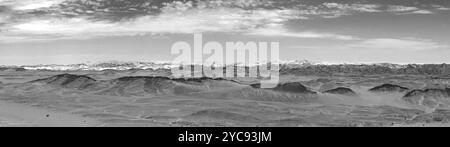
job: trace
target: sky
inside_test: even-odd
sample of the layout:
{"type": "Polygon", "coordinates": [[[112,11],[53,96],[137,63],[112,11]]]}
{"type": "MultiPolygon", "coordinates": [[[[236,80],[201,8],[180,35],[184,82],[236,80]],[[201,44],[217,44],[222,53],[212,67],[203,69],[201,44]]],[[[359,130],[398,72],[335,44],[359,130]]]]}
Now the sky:
{"type": "Polygon", "coordinates": [[[231,41],[280,42],[280,60],[309,60],[317,62],[338,63],[450,63],[450,1],[446,0],[0,0],[0,65],[70,64],[110,61],[171,61],[177,56],[170,54],[171,45],[180,41],[193,42],[193,33],[203,33],[204,42],[215,41],[223,43],[231,41]]]}

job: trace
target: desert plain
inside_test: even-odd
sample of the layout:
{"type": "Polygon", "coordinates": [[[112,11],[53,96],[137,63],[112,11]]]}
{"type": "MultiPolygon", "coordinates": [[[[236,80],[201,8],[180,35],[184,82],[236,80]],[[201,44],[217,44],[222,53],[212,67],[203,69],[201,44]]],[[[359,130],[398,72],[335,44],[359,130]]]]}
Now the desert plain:
{"type": "Polygon", "coordinates": [[[281,83],[276,87],[271,89],[260,89],[256,78],[201,78],[179,79],[171,77],[168,70],[136,70],[68,71],[31,70],[3,69],[0,73],[0,127],[39,127],[44,126],[57,127],[61,126],[78,127],[232,127],[425,127],[450,126],[450,90],[448,86],[450,82],[450,76],[442,75],[406,74],[334,74],[330,75],[316,74],[295,74],[281,73],[281,83]]]}

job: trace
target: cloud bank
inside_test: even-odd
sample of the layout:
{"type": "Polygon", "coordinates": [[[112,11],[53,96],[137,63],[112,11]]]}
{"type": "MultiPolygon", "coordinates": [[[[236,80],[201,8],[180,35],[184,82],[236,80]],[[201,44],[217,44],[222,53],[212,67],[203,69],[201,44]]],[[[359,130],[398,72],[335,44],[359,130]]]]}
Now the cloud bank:
{"type": "Polygon", "coordinates": [[[277,36],[285,37],[323,39],[348,40],[357,40],[358,37],[342,34],[337,34],[326,32],[318,32],[307,30],[295,31],[286,25],[289,21],[307,21],[311,19],[327,19],[353,15],[363,13],[423,14],[433,14],[439,11],[446,11],[447,7],[440,5],[432,5],[432,9],[428,10],[412,6],[386,5],[367,3],[348,4],[331,2],[307,5],[300,1],[251,0],[135,0],[131,1],[123,0],[6,0],[0,0],[0,12],[4,12],[0,17],[0,42],[44,41],[49,40],[72,39],[85,39],[114,36],[129,36],[155,34],[182,34],[204,32],[238,33],[246,35],[277,36]]]}

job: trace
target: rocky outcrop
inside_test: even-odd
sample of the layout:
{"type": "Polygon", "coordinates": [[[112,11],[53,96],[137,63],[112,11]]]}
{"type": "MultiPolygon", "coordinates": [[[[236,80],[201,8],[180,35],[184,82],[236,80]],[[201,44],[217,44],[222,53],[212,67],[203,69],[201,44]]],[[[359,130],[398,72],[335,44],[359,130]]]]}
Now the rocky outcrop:
{"type": "Polygon", "coordinates": [[[312,91],[307,87],[303,86],[301,83],[295,82],[290,83],[279,83],[276,87],[272,88],[261,88],[261,84],[254,84],[250,85],[250,87],[242,89],[241,88],[231,91],[225,92],[218,94],[216,93],[210,96],[214,97],[215,94],[217,98],[221,97],[223,98],[225,97],[229,99],[242,99],[260,101],[284,102],[311,102],[317,100],[318,95],[317,92],[312,91]]]}
{"type": "Polygon", "coordinates": [[[194,92],[198,92],[226,87],[231,87],[241,85],[236,82],[224,79],[203,78],[181,79],[173,79],[166,77],[148,77],[144,76],[136,77],[124,77],[116,79],[104,81],[99,81],[84,75],[79,75],[64,74],[46,78],[27,82],[34,85],[38,84],[42,84],[58,88],[70,88],[103,95],[124,96],[144,96],[150,94],[152,95],[157,94],[173,94],[177,95],[188,94],[194,92]]]}
{"type": "Polygon", "coordinates": [[[103,95],[124,96],[135,96],[158,95],[188,95],[192,93],[196,93],[204,91],[217,89],[225,87],[232,87],[240,84],[233,81],[223,79],[203,78],[181,79],[174,79],[166,77],[155,77],[139,76],[137,77],[124,77],[112,80],[104,81],[99,81],[85,89],[85,91],[93,92],[97,94],[103,95]]]}
{"type": "MultiPolygon", "coordinates": [[[[316,92],[310,90],[305,86],[298,82],[293,82],[289,83],[282,83],[278,84],[275,88],[268,89],[271,90],[281,92],[295,93],[302,94],[316,94],[316,92]]],[[[258,89],[261,88],[261,84],[252,84],[251,86],[258,89]]]]}
{"type": "Polygon", "coordinates": [[[419,123],[417,122],[426,123],[449,123],[450,121],[450,110],[441,109],[437,109],[430,113],[426,113],[416,116],[413,120],[412,118],[411,123],[419,123]]]}
{"type": "Polygon", "coordinates": [[[384,84],[379,86],[378,86],[371,89],[368,91],[375,92],[404,92],[409,90],[409,88],[404,87],[396,85],[390,84],[384,84]]]}
{"type": "Polygon", "coordinates": [[[329,65],[324,65],[316,64],[318,65],[298,66],[292,69],[292,66],[282,65],[281,66],[280,74],[291,75],[332,75],[336,74],[355,75],[373,75],[380,74],[403,75],[446,75],[450,74],[450,65],[446,64],[414,64],[404,65],[390,64],[386,63],[387,64],[351,64],[329,65]]]}
{"type": "Polygon", "coordinates": [[[162,77],[124,77],[113,80],[102,82],[96,85],[96,86],[93,90],[99,91],[98,94],[108,95],[125,96],[143,96],[149,94],[162,94],[171,93],[175,85],[170,78],[162,77]]]}
{"type": "Polygon", "coordinates": [[[45,84],[58,87],[65,88],[85,89],[94,84],[95,82],[96,84],[96,80],[90,77],[83,75],[78,75],[64,74],[60,74],[62,75],[58,75],[51,77],[43,79],[41,79],[29,82],[30,83],[38,83],[45,84]]]}
{"type": "Polygon", "coordinates": [[[317,100],[317,93],[297,82],[278,84],[275,88],[269,89],[261,89],[259,84],[252,85],[252,87],[233,81],[225,79],[202,78],[180,79],[174,79],[166,77],[148,77],[144,76],[138,77],[124,77],[112,80],[98,81],[87,76],[81,75],[77,75],[63,74],[43,79],[32,81],[30,88],[40,88],[42,84],[58,88],[63,88],[82,91],[97,95],[118,96],[124,96],[128,97],[133,96],[145,96],[178,95],[205,98],[230,99],[239,99],[263,101],[286,102],[307,102],[317,100]]]}
{"type": "Polygon", "coordinates": [[[356,91],[355,93],[352,89],[343,87],[338,87],[340,88],[337,88],[325,91],[324,93],[334,94],[341,95],[347,95],[352,96],[356,95],[356,91]]]}
{"type": "Polygon", "coordinates": [[[407,102],[416,105],[425,106],[429,108],[445,107],[449,107],[450,105],[450,88],[445,88],[447,89],[432,89],[418,90],[414,90],[406,94],[402,99],[407,102]]]}

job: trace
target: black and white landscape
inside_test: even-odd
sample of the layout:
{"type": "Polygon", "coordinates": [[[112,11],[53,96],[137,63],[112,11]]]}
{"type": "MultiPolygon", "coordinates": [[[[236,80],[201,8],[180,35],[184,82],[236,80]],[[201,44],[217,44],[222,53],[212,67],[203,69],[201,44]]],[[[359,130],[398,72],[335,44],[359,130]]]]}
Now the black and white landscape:
{"type": "Polygon", "coordinates": [[[446,0],[247,0],[0,0],[0,127],[56,127],[60,126],[83,127],[291,127],[450,127],[450,1],[446,0]],[[178,56],[170,53],[173,43],[182,41],[194,44],[194,34],[203,34],[203,42],[218,42],[224,45],[228,42],[280,42],[280,82],[274,88],[261,88],[260,78],[244,77],[226,78],[183,78],[175,77],[171,69],[177,66],[171,62],[178,56]]]}
{"type": "Polygon", "coordinates": [[[0,69],[2,83],[0,90],[2,125],[7,126],[187,126],[191,127],[202,126],[286,126],[290,127],[307,126],[344,126],[348,127],[363,126],[370,127],[383,126],[449,126],[450,116],[450,65],[445,64],[433,65],[395,65],[391,64],[357,65],[333,65],[291,64],[282,65],[282,81],[277,87],[270,89],[258,89],[258,79],[244,78],[223,79],[201,78],[183,79],[171,78],[169,68],[114,70],[113,68],[136,65],[132,63],[96,64],[95,67],[106,66],[112,70],[70,70],[66,71],[46,70],[28,70],[20,67],[12,68],[5,67],[0,69]]]}

